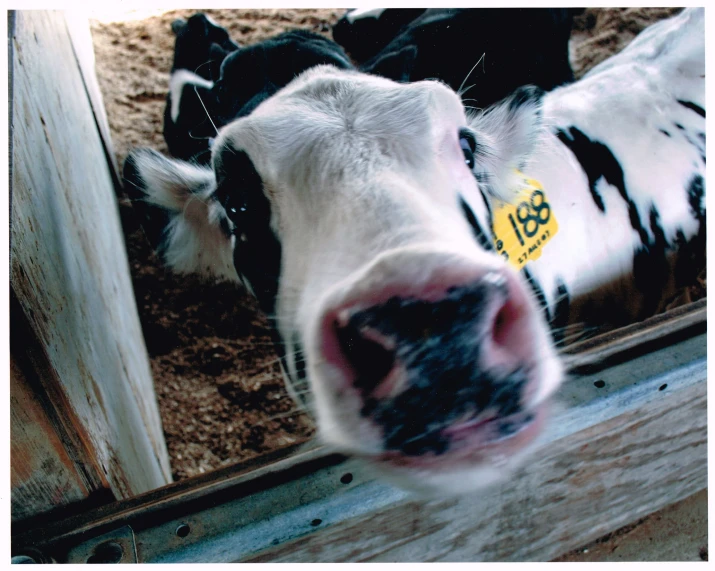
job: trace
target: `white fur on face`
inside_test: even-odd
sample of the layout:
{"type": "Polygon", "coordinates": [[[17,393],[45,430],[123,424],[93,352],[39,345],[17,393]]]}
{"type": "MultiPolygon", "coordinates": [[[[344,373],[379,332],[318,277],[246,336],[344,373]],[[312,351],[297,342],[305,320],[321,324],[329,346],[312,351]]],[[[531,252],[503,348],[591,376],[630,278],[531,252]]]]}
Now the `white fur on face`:
{"type": "MultiPolygon", "coordinates": [[[[442,273],[477,277],[492,271],[509,271],[501,258],[480,248],[458,204],[460,196],[469,202],[487,232],[487,209],[473,175],[466,166],[458,140],[458,131],[468,125],[459,97],[444,85],[431,81],[403,86],[377,77],[316,67],[257,108],[253,114],[225,128],[215,143],[218,150],[225,144],[249,153],[272,204],[272,225],[282,244],[282,264],[276,313],[283,340],[299,334],[307,362],[314,409],[322,439],[343,451],[370,456],[385,450],[380,429],[360,415],[361,400],[322,358],[320,324],[326,312],[360,290],[366,296],[398,281],[420,288],[442,273]]],[[[531,147],[538,118],[531,107],[522,113],[494,114],[493,136],[497,138],[499,117],[509,139],[492,164],[496,179],[507,185],[508,173],[519,158],[510,148],[521,154],[531,147]]],[[[530,327],[541,358],[533,375],[539,379],[534,403],[546,401],[560,384],[561,370],[540,312],[532,299],[530,327]]],[[[501,473],[508,463],[500,456],[497,468],[467,462],[458,469],[470,486],[492,479],[488,474],[501,473]]],[[[438,483],[447,476],[429,468],[438,483]]]]}
{"type": "MultiPolygon", "coordinates": [[[[281,243],[281,267],[276,309],[278,328],[288,347],[287,364],[295,372],[292,339],[299,338],[306,361],[313,406],[322,440],[344,451],[372,457],[385,451],[381,428],[360,415],[361,398],[324,362],[320,325],[329,311],[359,294],[367,304],[372,294],[401,285],[418,297],[436,283],[447,289],[452,279],[459,283],[476,280],[491,272],[511,272],[499,256],[480,247],[460,205],[460,199],[469,204],[481,227],[488,233],[488,209],[472,172],[468,169],[458,137],[469,124],[459,97],[449,88],[433,80],[406,85],[376,77],[323,66],[311,69],[261,105],[253,113],[223,128],[213,146],[215,168],[222,171],[235,153],[246,153],[256,170],[271,206],[270,226],[281,243]]],[[[227,214],[211,194],[216,185],[213,171],[166,160],[158,167],[155,158],[136,162],[149,190],[147,200],[182,215],[174,217],[168,232],[167,261],[179,270],[196,269],[237,280],[227,269],[234,244],[221,228],[227,214]],[[202,218],[206,222],[202,228],[194,223],[202,218]]],[[[538,113],[525,108],[524,113],[495,111],[487,120],[491,132],[480,139],[483,146],[502,135],[506,141],[485,168],[490,168],[494,188],[508,184],[510,171],[534,140],[528,125],[538,128],[538,113]]],[[[561,380],[561,369],[551,345],[547,328],[526,285],[515,274],[532,318],[525,322],[541,355],[530,367],[537,387],[532,405],[547,400],[561,380]]],[[[424,473],[431,473],[437,485],[445,478],[444,470],[461,473],[470,487],[493,480],[490,474],[504,472],[504,453],[489,453],[479,460],[447,457],[441,467],[390,469],[394,474],[411,474],[429,482],[424,473]]],[[[517,449],[507,455],[517,457],[517,449]]]]}

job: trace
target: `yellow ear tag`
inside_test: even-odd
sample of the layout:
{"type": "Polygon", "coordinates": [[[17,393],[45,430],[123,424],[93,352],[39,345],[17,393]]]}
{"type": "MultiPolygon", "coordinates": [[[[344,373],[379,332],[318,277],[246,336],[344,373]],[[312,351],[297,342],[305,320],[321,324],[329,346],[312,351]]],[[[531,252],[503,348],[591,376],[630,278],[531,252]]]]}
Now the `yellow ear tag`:
{"type": "Polygon", "coordinates": [[[541,256],[543,248],[558,233],[558,224],[542,185],[536,180],[525,177],[522,173],[517,173],[523,176],[526,187],[515,198],[513,203],[506,203],[498,200],[494,201],[493,219],[494,243],[497,250],[508,262],[518,269],[522,269],[528,261],[537,259],[541,256]]]}

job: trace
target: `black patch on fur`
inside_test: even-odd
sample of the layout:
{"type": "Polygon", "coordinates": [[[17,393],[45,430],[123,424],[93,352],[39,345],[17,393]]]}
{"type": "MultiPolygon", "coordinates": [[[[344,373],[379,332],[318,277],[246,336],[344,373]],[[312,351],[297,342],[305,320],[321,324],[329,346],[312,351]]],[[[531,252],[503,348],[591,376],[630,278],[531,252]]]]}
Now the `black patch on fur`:
{"type": "Polygon", "coordinates": [[[377,17],[373,16],[369,17],[365,16],[357,18],[351,22],[347,16],[353,10],[348,10],[332,27],[332,33],[333,39],[347,50],[355,62],[364,62],[374,56],[394,38],[413,20],[425,12],[425,9],[387,9],[377,17]]]}
{"type": "Polygon", "coordinates": [[[226,145],[217,153],[215,164],[217,183],[216,197],[224,207],[228,216],[234,224],[233,232],[236,237],[234,251],[234,264],[238,273],[250,283],[263,311],[270,315],[274,313],[281,263],[281,244],[270,227],[271,211],[270,203],[263,190],[263,183],[250,158],[244,151],[226,145]]]}
{"type": "Polygon", "coordinates": [[[179,69],[186,69],[208,80],[215,81],[219,76],[220,65],[225,55],[239,49],[239,44],[230,39],[228,32],[223,28],[214,24],[202,13],[196,13],[186,21],[176,20],[170,25],[176,37],[171,73],[179,69]]]}
{"type": "Polygon", "coordinates": [[[700,223],[701,227],[704,227],[705,223],[705,208],[703,201],[705,190],[703,177],[697,174],[692,177],[687,187],[688,200],[691,211],[700,223]]]}
{"type": "Polygon", "coordinates": [[[257,44],[245,47],[230,54],[222,63],[220,79],[215,83],[213,91],[217,99],[217,116],[213,118],[217,126],[222,126],[236,118],[248,115],[263,101],[267,99],[303,72],[313,67],[324,64],[333,65],[341,69],[352,69],[352,65],[347,55],[339,45],[320,35],[306,30],[292,30],[275,36],[257,44]]]}
{"type": "Polygon", "coordinates": [[[636,286],[643,294],[643,304],[640,316],[645,317],[653,314],[657,309],[662,299],[663,289],[669,279],[670,268],[666,255],[668,244],[660,222],[660,216],[655,206],[652,206],[649,214],[650,226],[653,237],[648,243],[641,246],[635,252],[633,263],[634,282],[636,286]]]}
{"type": "Polygon", "coordinates": [[[414,66],[414,62],[417,57],[418,49],[416,46],[407,46],[396,51],[387,53],[381,53],[379,58],[375,60],[370,72],[372,74],[388,78],[398,82],[405,83],[410,82],[410,73],[414,66]]]}
{"type": "MultiPolygon", "coordinates": [[[[210,159],[209,138],[217,134],[208,117],[214,117],[216,99],[213,90],[187,82],[183,88],[179,98],[179,113],[175,123],[171,118],[172,96],[168,94],[164,115],[164,137],[171,153],[174,157],[197,162],[201,164],[208,164],[210,159]]],[[[203,13],[196,13],[185,21],[180,19],[173,21],[171,27],[176,36],[173,62],[171,70],[172,75],[179,70],[187,70],[196,74],[206,80],[215,81],[220,77],[221,64],[227,55],[239,49],[239,45],[231,39],[225,29],[212,23],[203,13]]]]}
{"type": "Polygon", "coordinates": [[[164,112],[163,135],[172,156],[207,166],[210,160],[210,154],[209,140],[217,134],[210,118],[215,115],[215,97],[210,89],[187,82],[183,87],[179,99],[179,113],[175,123],[171,118],[172,98],[171,93],[167,97],[167,102],[164,112]]]}
{"type": "Polygon", "coordinates": [[[302,345],[299,334],[296,332],[293,336],[294,359],[297,379],[300,383],[304,383],[307,378],[306,364],[302,345]]]}
{"type": "Polygon", "coordinates": [[[494,251],[494,245],[492,241],[483,230],[479,224],[473,211],[464,199],[460,196],[459,201],[464,215],[472,228],[474,236],[482,248],[487,251],[494,251]]]}
{"type": "MultiPolygon", "coordinates": [[[[523,391],[527,381],[527,372],[520,368],[510,371],[485,370],[478,365],[481,359],[480,323],[484,318],[489,298],[497,293],[495,286],[481,281],[471,285],[452,288],[443,299],[433,302],[412,298],[394,297],[383,303],[355,313],[344,328],[339,329],[340,340],[350,362],[355,361],[356,377],[355,386],[360,388],[366,403],[361,413],[382,428],[385,448],[402,452],[407,455],[442,454],[449,449],[450,438],[443,433],[444,429],[466,414],[477,416],[481,411],[492,410],[502,418],[522,412],[523,391]],[[406,388],[393,398],[376,399],[369,394],[381,379],[362,379],[362,375],[375,372],[363,360],[350,358],[362,355],[360,332],[366,328],[377,331],[380,335],[393,340],[395,348],[391,359],[404,369],[408,379],[406,388]]],[[[513,433],[525,420],[512,423],[506,420],[497,428],[502,435],[513,433]]]]}
{"type": "Polygon", "coordinates": [[[672,135],[667,131],[663,129],[659,129],[659,131],[668,137],[672,137],[672,135]]]}
{"type": "Polygon", "coordinates": [[[532,289],[533,292],[536,297],[540,307],[543,308],[544,314],[546,321],[550,323],[551,321],[550,313],[548,308],[546,298],[543,289],[536,279],[532,276],[528,269],[524,268],[522,274],[532,289]]]}
{"type": "Polygon", "coordinates": [[[683,131],[686,129],[682,125],[678,123],[674,123],[675,127],[680,130],[683,131]]]}
{"type": "Polygon", "coordinates": [[[559,129],[556,134],[560,141],[566,145],[574,154],[584,170],[588,178],[590,191],[595,204],[603,212],[605,212],[605,206],[602,198],[596,188],[596,183],[604,174],[601,169],[600,164],[604,156],[611,153],[606,147],[605,151],[598,146],[593,146],[590,140],[579,130],[574,127],[569,128],[570,136],[564,131],[559,129]]]}
{"type": "Polygon", "coordinates": [[[695,112],[702,117],[705,118],[706,114],[704,109],[698,105],[692,102],[688,101],[681,100],[677,100],[678,103],[687,108],[695,112]]]}
{"type": "Polygon", "coordinates": [[[678,255],[675,265],[674,272],[677,287],[692,285],[706,264],[706,208],[704,202],[704,181],[702,175],[696,174],[690,179],[687,188],[688,200],[691,212],[698,221],[698,232],[687,241],[682,230],[677,231],[675,245],[678,255]]]}
{"type": "Polygon", "coordinates": [[[561,279],[557,278],[556,284],[557,284],[555,295],[556,303],[554,307],[554,311],[550,323],[552,330],[552,336],[555,343],[561,343],[565,335],[565,326],[568,324],[570,308],[570,296],[567,287],[561,279]]]}
{"type": "Polygon", "coordinates": [[[537,107],[537,114],[541,112],[541,107],[540,105],[545,93],[543,89],[534,85],[527,85],[518,88],[510,98],[508,106],[509,111],[513,113],[523,106],[531,103],[537,107]]]}
{"type": "Polygon", "coordinates": [[[705,267],[706,263],[706,229],[703,215],[703,221],[700,225],[696,234],[687,241],[682,230],[679,230],[674,241],[674,246],[678,253],[674,269],[675,283],[676,287],[685,287],[695,284],[696,279],[705,267]]]}
{"type": "Polygon", "coordinates": [[[676,287],[682,287],[694,284],[699,272],[705,266],[700,263],[704,264],[705,259],[698,249],[691,247],[696,239],[687,240],[681,228],[676,233],[673,243],[678,255],[674,267],[674,274],[676,287]]]}
{"type": "MultiPolygon", "coordinates": [[[[488,221],[492,236],[494,236],[494,228],[493,215],[490,201],[489,201],[485,192],[480,186],[479,190],[487,210],[488,221]]],[[[488,190],[490,185],[485,185],[488,190]]]]}
{"type": "Polygon", "coordinates": [[[641,222],[637,206],[629,196],[625,187],[624,174],[621,165],[611,151],[605,144],[590,139],[576,127],[570,127],[567,133],[561,130],[557,130],[557,136],[574,154],[584,170],[587,176],[591,193],[595,203],[601,211],[605,213],[605,206],[602,198],[596,190],[596,183],[602,177],[610,184],[616,187],[622,197],[627,203],[631,225],[638,234],[643,244],[648,244],[648,235],[641,222]]]}
{"type": "MultiPolygon", "coordinates": [[[[524,85],[536,85],[545,90],[573,81],[574,77],[569,63],[568,46],[574,11],[565,9],[475,9],[433,8],[427,10],[411,22],[368,60],[361,60],[360,70],[372,74],[382,57],[410,46],[417,48],[417,56],[408,71],[411,82],[427,79],[436,79],[444,82],[456,91],[463,90],[477,107],[487,108],[491,104],[504,99],[524,85]],[[474,89],[467,91],[470,85],[476,85],[474,89]],[[520,37],[525,41],[514,41],[520,37]],[[480,61],[481,54],[487,55],[480,61]]],[[[353,45],[368,46],[375,41],[375,35],[365,28],[362,37],[355,38],[353,45]]],[[[380,19],[385,18],[391,13],[389,8],[380,19]]]]}
{"type": "Polygon", "coordinates": [[[247,116],[262,102],[284,87],[303,71],[320,64],[330,64],[342,69],[349,69],[353,67],[347,55],[339,45],[319,34],[306,30],[288,31],[251,46],[241,47],[231,41],[224,29],[212,25],[200,14],[189,19],[189,23],[177,24],[176,29],[181,31],[176,40],[174,67],[193,70],[215,83],[211,89],[187,85],[183,89],[177,123],[171,121],[171,101],[169,96],[164,117],[164,135],[172,154],[178,158],[189,159],[205,164],[210,161],[209,139],[216,136],[217,130],[239,117],[247,116]]]}

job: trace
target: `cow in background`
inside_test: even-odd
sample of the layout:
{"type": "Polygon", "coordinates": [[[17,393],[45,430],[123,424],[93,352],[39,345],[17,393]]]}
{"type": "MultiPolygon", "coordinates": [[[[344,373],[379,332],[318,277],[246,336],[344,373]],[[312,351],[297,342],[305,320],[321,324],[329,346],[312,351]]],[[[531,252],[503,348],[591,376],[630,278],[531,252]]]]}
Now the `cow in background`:
{"type": "Polygon", "coordinates": [[[360,70],[403,82],[436,79],[444,81],[474,106],[484,108],[507,96],[522,85],[533,84],[547,91],[574,80],[569,60],[569,43],[574,15],[583,10],[573,9],[518,8],[440,9],[422,9],[349,10],[333,27],[333,38],[344,47],[357,62],[360,70]]]}
{"type": "Polygon", "coordinates": [[[210,159],[210,149],[218,129],[235,119],[247,115],[261,102],[289,83],[299,74],[316,65],[329,64],[342,68],[352,68],[350,61],[340,46],[318,34],[303,30],[289,31],[250,46],[240,47],[228,38],[228,33],[199,12],[185,23],[179,20],[172,25],[176,38],[175,52],[164,119],[164,136],[170,151],[174,157],[206,164],[210,159]]]}

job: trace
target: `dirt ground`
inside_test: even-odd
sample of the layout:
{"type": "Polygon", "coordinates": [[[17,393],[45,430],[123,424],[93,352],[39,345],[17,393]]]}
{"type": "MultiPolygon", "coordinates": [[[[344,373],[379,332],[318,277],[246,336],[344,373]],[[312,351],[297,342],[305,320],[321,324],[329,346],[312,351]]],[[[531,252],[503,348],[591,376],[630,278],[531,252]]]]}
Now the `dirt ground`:
{"type": "MultiPolygon", "coordinates": [[[[175,275],[161,266],[133,216],[130,204],[122,198],[120,208],[139,313],[151,362],[174,478],[181,479],[309,439],[315,431],[311,420],[297,408],[286,393],[267,330],[267,323],[250,297],[232,285],[204,283],[193,277],[175,275]]],[[[169,25],[175,18],[191,16],[193,10],[176,10],[141,20],[91,21],[99,83],[102,90],[117,159],[120,166],[131,148],[145,145],[167,153],[162,134],[162,121],[175,40],[169,25]]],[[[648,24],[680,10],[663,8],[631,8],[627,9],[590,9],[577,18],[571,49],[573,67],[578,76],[597,63],[623,48],[648,24]]],[[[241,45],[252,44],[289,28],[306,28],[330,36],[330,25],[343,13],[343,9],[204,10],[228,31],[241,45]]]]}

